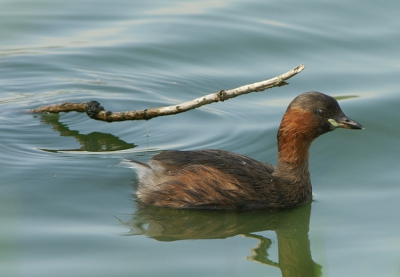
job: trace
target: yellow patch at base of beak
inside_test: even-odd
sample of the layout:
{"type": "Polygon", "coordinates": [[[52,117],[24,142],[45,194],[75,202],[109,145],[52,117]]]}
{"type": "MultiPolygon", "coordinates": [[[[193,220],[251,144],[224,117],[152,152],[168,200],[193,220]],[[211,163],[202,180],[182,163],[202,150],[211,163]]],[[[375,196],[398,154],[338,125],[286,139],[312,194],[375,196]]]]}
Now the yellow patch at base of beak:
{"type": "Polygon", "coordinates": [[[332,119],[328,119],[328,123],[329,122],[335,127],[339,127],[339,125],[336,120],[332,119]]]}

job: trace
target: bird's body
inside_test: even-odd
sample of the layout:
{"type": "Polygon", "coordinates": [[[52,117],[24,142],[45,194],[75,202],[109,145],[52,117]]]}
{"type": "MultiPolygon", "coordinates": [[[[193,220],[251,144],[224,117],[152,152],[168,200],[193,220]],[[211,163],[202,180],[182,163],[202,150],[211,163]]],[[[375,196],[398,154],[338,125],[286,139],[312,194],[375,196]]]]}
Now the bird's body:
{"type": "Polygon", "coordinates": [[[344,115],[335,99],[319,92],[308,92],[296,97],[289,106],[282,120],[278,133],[278,163],[276,167],[266,163],[257,161],[248,157],[238,154],[221,150],[165,151],[153,157],[147,164],[131,161],[130,165],[137,170],[139,178],[139,185],[136,193],[138,200],[144,204],[175,208],[235,209],[288,208],[299,206],[308,203],[312,200],[312,190],[308,168],[309,149],[313,140],[319,136],[338,127],[353,129],[364,129],[359,123],[351,120],[344,115]]]}

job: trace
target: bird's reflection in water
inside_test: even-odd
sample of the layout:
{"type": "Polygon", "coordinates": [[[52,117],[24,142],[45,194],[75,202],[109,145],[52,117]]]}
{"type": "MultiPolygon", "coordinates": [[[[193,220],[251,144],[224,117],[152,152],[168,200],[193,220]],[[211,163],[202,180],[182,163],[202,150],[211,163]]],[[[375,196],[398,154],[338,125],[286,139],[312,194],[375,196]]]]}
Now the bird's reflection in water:
{"type": "Polygon", "coordinates": [[[145,235],[160,241],[170,241],[192,239],[221,239],[239,235],[259,241],[256,247],[251,249],[252,255],[247,259],[267,265],[279,267],[283,276],[305,276],[310,277],[321,276],[321,266],[315,263],[312,259],[308,234],[311,209],[311,204],[294,210],[280,211],[248,211],[242,212],[183,210],[178,210],[145,206],[139,206],[131,221],[124,223],[131,229],[128,235],[145,235]],[[274,229],[277,235],[279,258],[278,262],[271,261],[268,257],[268,251],[272,240],[252,233],[274,229]]]}

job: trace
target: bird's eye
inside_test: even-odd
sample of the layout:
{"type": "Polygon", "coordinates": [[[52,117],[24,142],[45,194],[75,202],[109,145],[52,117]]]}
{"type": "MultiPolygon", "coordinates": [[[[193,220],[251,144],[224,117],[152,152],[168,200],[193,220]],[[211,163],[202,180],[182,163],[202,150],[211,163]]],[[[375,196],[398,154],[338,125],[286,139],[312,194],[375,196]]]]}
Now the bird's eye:
{"type": "Polygon", "coordinates": [[[318,115],[325,117],[327,116],[327,112],[326,111],[322,109],[318,109],[317,112],[318,115]]]}

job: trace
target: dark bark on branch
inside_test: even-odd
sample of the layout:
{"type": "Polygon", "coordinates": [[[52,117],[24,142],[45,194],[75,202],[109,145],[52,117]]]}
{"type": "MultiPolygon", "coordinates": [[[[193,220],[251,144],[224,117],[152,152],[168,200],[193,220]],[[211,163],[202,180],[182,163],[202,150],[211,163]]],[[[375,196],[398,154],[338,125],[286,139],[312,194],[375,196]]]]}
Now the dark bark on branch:
{"type": "Polygon", "coordinates": [[[295,68],[279,76],[263,81],[228,90],[222,90],[218,92],[203,96],[199,98],[176,105],[156,108],[150,108],[143,110],[136,110],[121,112],[117,112],[105,111],[103,107],[96,101],[91,101],[83,103],[73,103],[67,102],[53,105],[43,106],[32,110],[32,112],[37,113],[46,112],[53,113],[68,112],[72,111],[79,112],[86,112],[90,118],[109,122],[131,120],[148,120],[155,117],[176,114],[197,108],[201,106],[215,102],[224,101],[238,96],[244,94],[261,91],[274,87],[286,85],[285,79],[286,80],[298,74],[306,67],[302,64],[295,68]]]}

